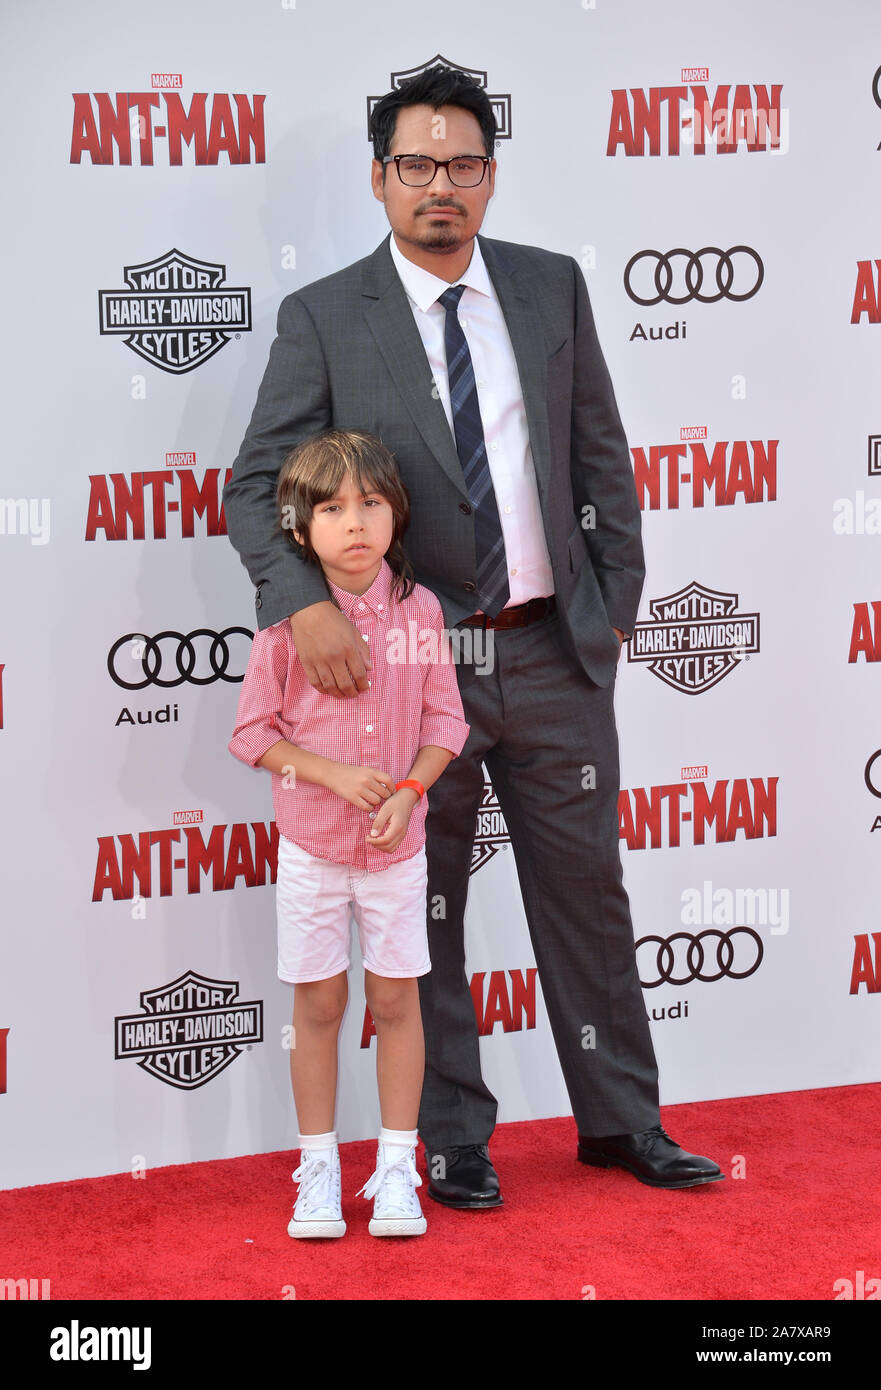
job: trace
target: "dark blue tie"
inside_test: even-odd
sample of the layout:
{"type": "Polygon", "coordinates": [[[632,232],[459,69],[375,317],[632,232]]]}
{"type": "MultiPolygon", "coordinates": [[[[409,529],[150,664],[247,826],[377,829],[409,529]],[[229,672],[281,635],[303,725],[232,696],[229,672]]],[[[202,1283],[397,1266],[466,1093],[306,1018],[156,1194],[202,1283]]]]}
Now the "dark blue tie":
{"type": "Polygon", "coordinates": [[[488,616],[496,617],[510,597],[504,542],[486,449],[472,359],[457,313],[459,302],[466,286],[458,284],[440,295],[438,301],[446,310],[445,341],[449,389],[456,445],[473,509],[479,605],[488,616]]]}

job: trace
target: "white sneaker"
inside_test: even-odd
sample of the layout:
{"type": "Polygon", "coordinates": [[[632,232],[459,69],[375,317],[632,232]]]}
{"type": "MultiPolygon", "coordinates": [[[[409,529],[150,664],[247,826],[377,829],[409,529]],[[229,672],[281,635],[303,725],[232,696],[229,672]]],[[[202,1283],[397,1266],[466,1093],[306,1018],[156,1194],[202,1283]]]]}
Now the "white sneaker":
{"type": "Polygon", "coordinates": [[[369,1233],[374,1236],[404,1236],[425,1234],[427,1226],[415,1188],[423,1184],[415,1165],[415,1144],[403,1151],[398,1147],[392,1147],[379,1143],[376,1170],[359,1194],[363,1193],[366,1199],[374,1198],[373,1217],[369,1224],[369,1233]]]}
{"type": "Polygon", "coordinates": [[[292,1218],[287,1227],[289,1236],[296,1238],[312,1237],[329,1238],[342,1237],[347,1229],[341,1212],[341,1173],[338,1147],[331,1149],[301,1150],[301,1163],[291,1178],[300,1185],[292,1218]]]}

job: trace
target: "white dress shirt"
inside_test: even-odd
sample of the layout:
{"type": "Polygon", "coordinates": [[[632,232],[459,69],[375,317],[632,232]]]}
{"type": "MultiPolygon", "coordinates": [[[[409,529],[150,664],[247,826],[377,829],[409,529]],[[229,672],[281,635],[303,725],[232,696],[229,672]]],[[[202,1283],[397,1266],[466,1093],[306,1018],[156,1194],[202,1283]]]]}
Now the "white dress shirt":
{"type": "MultiPolygon", "coordinates": [[[[470,265],[455,283],[466,285],[457,313],[472,359],[488,460],[505,546],[510,594],[508,607],[554,593],[553,575],[546,542],[518,370],[503,313],[475,237],[470,265]]],[[[407,295],[430,366],[432,375],[454,438],[445,349],[445,309],[435,301],[451,284],[406,259],[390,233],[390,252],[407,295]]]]}

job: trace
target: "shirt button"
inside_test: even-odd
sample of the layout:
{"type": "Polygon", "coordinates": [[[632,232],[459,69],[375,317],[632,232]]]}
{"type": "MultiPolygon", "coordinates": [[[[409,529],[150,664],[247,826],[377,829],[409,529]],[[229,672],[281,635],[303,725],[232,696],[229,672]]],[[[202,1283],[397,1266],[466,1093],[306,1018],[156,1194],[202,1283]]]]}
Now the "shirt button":
{"type": "Polygon", "coordinates": [[[383,605],[384,604],[380,603],[376,606],[378,606],[378,611],[383,611],[383,605]]]}
{"type": "Polygon", "coordinates": [[[505,514],[510,514],[512,510],[511,506],[505,506],[504,510],[505,514]]]}
{"type": "Polygon", "coordinates": [[[362,639],[365,641],[369,641],[369,637],[367,633],[362,633],[362,639]]]}
{"type": "Polygon", "coordinates": [[[373,731],[373,725],[367,725],[365,729],[366,733],[372,733],[373,731]]]}
{"type": "Polygon", "coordinates": [[[495,442],[494,442],[490,444],[490,448],[492,451],[496,451],[499,447],[497,443],[495,442]]]}
{"type": "Polygon", "coordinates": [[[510,573],[512,577],[516,576],[518,572],[516,568],[513,568],[510,573]]]}
{"type": "Polygon", "coordinates": [[[365,607],[365,606],[364,602],[359,602],[358,605],[358,609],[362,611],[365,607]]]}

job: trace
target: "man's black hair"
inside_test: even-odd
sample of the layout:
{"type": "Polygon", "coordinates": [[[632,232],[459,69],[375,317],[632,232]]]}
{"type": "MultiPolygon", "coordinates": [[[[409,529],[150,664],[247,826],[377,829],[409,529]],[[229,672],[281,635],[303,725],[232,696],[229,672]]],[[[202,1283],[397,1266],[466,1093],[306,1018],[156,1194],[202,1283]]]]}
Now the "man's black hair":
{"type": "MultiPolygon", "coordinates": [[[[435,67],[424,71],[381,98],[371,113],[370,130],[375,158],[380,161],[389,154],[399,110],[406,106],[427,105],[436,110],[445,105],[460,107],[474,114],[479,123],[487,156],[493,158],[497,126],[491,103],[485,91],[474,80],[458,70],[435,67]]],[[[428,153],[425,149],[411,153],[428,153]]],[[[460,153],[476,153],[476,151],[460,151],[460,153]]]]}

